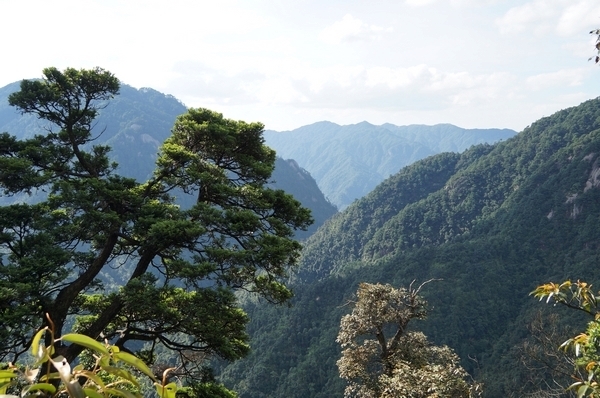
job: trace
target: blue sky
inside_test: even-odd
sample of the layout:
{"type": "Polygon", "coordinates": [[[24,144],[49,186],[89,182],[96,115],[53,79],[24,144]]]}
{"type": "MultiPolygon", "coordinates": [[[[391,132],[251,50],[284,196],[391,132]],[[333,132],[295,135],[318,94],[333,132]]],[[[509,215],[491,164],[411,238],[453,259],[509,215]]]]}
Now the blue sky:
{"type": "Polygon", "coordinates": [[[269,129],[286,130],[326,119],[343,125],[367,121],[377,125],[387,122],[399,125],[449,123],[468,128],[506,127],[520,130],[539,118],[600,95],[600,68],[587,60],[594,54],[591,29],[600,27],[600,2],[596,0],[373,0],[369,1],[333,0],[248,0],[92,1],[88,0],[18,1],[0,0],[2,59],[0,66],[0,86],[25,78],[39,77],[46,66],[85,68],[99,66],[109,70],[125,83],[137,87],[150,87],[175,96],[188,106],[212,108],[230,118],[264,122],[269,129]]]}

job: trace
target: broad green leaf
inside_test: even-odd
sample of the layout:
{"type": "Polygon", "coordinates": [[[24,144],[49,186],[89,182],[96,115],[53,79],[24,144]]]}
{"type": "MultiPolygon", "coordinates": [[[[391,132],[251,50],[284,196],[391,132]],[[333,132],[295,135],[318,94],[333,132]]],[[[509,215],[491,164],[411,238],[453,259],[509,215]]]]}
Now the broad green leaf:
{"type": "Polygon", "coordinates": [[[72,368],[72,373],[75,374],[77,372],[84,370],[84,368],[83,364],[80,364],[76,365],[76,366],[72,368]]]}
{"type": "Polygon", "coordinates": [[[126,398],[139,398],[139,395],[137,395],[129,391],[113,388],[108,388],[104,390],[105,392],[106,393],[112,396],[118,396],[126,398]]]}
{"type": "Polygon", "coordinates": [[[35,391],[40,390],[48,392],[53,395],[56,391],[56,387],[54,385],[47,383],[37,383],[32,385],[31,385],[24,388],[22,394],[28,393],[30,391],[35,391]]]}
{"type": "Polygon", "coordinates": [[[72,333],[61,336],[60,340],[69,342],[77,344],[93,350],[99,353],[108,355],[109,351],[107,347],[103,344],[87,336],[79,334],[72,333]]]}
{"type": "Polygon", "coordinates": [[[177,386],[174,382],[171,382],[163,387],[163,386],[157,383],[155,383],[156,390],[160,398],[176,398],[177,386]]]}
{"type": "Polygon", "coordinates": [[[129,384],[130,386],[131,382],[128,380],[123,379],[119,379],[106,385],[105,389],[108,388],[118,388],[116,387],[122,384],[129,384]]]}
{"type": "Polygon", "coordinates": [[[87,397],[92,398],[105,398],[104,395],[101,394],[97,391],[93,389],[89,388],[83,388],[84,391],[87,397]]]}
{"type": "Polygon", "coordinates": [[[589,387],[585,384],[582,384],[578,389],[577,394],[577,398],[582,398],[585,394],[589,387]]]}
{"type": "Polygon", "coordinates": [[[40,350],[40,341],[43,335],[45,335],[46,331],[47,331],[47,327],[44,328],[37,332],[32,341],[31,348],[32,354],[36,359],[39,363],[40,362],[44,360],[44,354],[43,350],[40,350]]]}
{"type": "Polygon", "coordinates": [[[6,381],[11,379],[0,379],[0,397],[3,397],[3,394],[5,394],[9,386],[13,385],[13,383],[9,381],[8,382],[6,381]]]}
{"type": "Polygon", "coordinates": [[[156,379],[154,375],[148,366],[140,359],[131,354],[124,352],[118,352],[114,353],[113,357],[118,360],[121,360],[129,365],[134,367],[145,374],[153,380],[156,381],[156,379]]]}
{"type": "Polygon", "coordinates": [[[99,361],[98,365],[102,368],[109,366],[110,366],[110,358],[107,356],[101,356],[99,360],[99,361]]]}
{"type": "Polygon", "coordinates": [[[57,372],[53,372],[48,374],[43,375],[40,377],[40,381],[45,381],[52,380],[60,378],[60,374],[57,372]]]}
{"type": "Polygon", "coordinates": [[[18,376],[15,370],[0,370],[0,382],[4,381],[4,379],[9,379],[14,378],[18,376]]]}

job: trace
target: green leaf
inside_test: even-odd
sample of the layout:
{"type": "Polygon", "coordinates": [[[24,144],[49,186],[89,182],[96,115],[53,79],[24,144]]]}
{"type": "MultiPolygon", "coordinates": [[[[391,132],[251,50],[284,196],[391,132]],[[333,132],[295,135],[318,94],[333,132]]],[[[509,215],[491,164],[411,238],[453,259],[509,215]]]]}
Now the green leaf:
{"type": "Polygon", "coordinates": [[[99,360],[99,365],[102,369],[103,368],[110,366],[110,358],[107,356],[101,356],[99,360]]]}
{"type": "Polygon", "coordinates": [[[100,354],[104,354],[108,355],[109,351],[107,347],[103,344],[87,336],[80,334],[70,333],[72,334],[68,334],[61,336],[60,340],[69,342],[77,344],[93,350],[100,354]]]}
{"type": "Polygon", "coordinates": [[[43,361],[44,357],[43,352],[44,351],[40,352],[40,340],[47,330],[47,327],[44,328],[37,332],[32,341],[31,348],[32,354],[36,359],[39,362],[43,361]]]}
{"type": "Polygon", "coordinates": [[[118,352],[113,354],[113,357],[117,360],[121,360],[131,366],[134,367],[145,374],[153,380],[156,381],[156,379],[154,375],[150,369],[142,360],[131,354],[124,352],[118,352]]]}
{"type": "Polygon", "coordinates": [[[589,387],[588,385],[584,384],[578,388],[577,394],[577,398],[582,398],[585,394],[589,387]]]}
{"type": "Polygon", "coordinates": [[[29,391],[33,391],[40,390],[48,392],[53,395],[56,391],[56,387],[54,385],[47,383],[37,383],[30,386],[25,387],[22,394],[28,393],[29,391]]]}
{"type": "Polygon", "coordinates": [[[15,374],[14,376],[3,378],[0,377],[0,395],[5,394],[9,386],[11,386],[13,383],[9,380],[13,377],[17,377],[16,376],[15,374]]]}
{"type": "Polygon", "coordinates": [[[14,378],[18,376],[16,372],[13,370],[0,370],[0,382],[4,381],[4,379],[9,379],[14,378]]]}
{"type": "Polygon", "coordinates": [[[139,398],[139,396],[129,391],[113,388],[108,388],[103,391],[112,396],[118,396],[126,398],[139,398]]]}
{"type": "Polygon", "coordinates": [[[48,374],[43,375],[40,377],[40,381],[44,381],[58,379],[60,378],[60,374],[57,372],[53,372],[48,374]]]}
{"type": "Polygon", "coordinates": [[[105,398],[104,395],[103,395],[99,393],[95,390],[90,388],[83,388],[84,391],[87,397],[92,398],[105,398]]]}
{"type": "Polygon", "coordinates": [[[157,383],[155,383],[156,390],[160,398],[176,398],[177,386],[174,382],[168,384],[163,387],[163,386],[157,383]]]}

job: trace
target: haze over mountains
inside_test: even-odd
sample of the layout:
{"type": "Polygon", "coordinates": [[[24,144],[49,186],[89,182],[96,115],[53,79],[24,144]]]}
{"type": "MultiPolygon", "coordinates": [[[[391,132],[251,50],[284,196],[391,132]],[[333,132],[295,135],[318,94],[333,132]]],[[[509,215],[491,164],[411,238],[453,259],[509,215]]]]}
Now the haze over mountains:
{"type": "Polygon", "coordinates": [[[366,122],[345,126],[325,121],[301,127],[292,131],[278,132],[269,130],[265,132],[266,143],[277,151],[279,156],[295,159],[302,167],[309,171],[327,198],[342,210],[355,200],[364,196],[374,189],[376,185],[397,172],[403,167],[423,158],[442,152],[462,152],[473,145],[498,142],[514,136],[516,132],[509,129],[465,129],[449,124],[396,126],[388,123],[378,126],[366,122]]]}

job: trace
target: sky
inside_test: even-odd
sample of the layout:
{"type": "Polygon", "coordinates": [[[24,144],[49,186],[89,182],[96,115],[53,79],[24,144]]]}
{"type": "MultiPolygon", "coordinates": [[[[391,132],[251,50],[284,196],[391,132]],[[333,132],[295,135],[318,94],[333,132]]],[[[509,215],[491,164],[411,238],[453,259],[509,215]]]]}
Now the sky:
{"type": "Polygon", "coordinates": [[[121,82],[138,88],[149,87],[174,96],[189,107],[205,107],[223,113],[226,118],[263,122],[269,130],[289,130],[325,119],[343,125],[367,121],[373,124],[392,123],[398,125],[451,123],[464,128],[511,128],[519,131],[536,120],[600,95],[600,67],[587,59],[594,55],[595,38],[588,32],[600,26],[600,0],[244,0],[94,0],[0,0],[0,87],[21,79],[41,77],[43,68],[53,66],[60,69],[101,67],[115,74],[121,82]]]}

